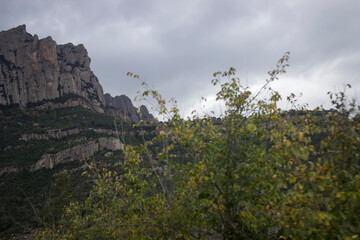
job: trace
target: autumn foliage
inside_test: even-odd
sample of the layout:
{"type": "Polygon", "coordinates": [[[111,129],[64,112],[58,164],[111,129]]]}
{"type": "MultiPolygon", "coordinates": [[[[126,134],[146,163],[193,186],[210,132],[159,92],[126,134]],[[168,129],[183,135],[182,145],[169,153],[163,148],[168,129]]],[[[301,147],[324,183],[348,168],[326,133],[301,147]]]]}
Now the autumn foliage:
{"type": "Polygon", "coordinates": [[[159,114],[169,121],[159,123],[156,137],[150,141],[146,141],[140,146],[125,146],[122,171],[117,172],[106,169],[92,169],[96,174],[97,182],[85,202],[73,202],[65,208],[63,220],[55,230],[49,228],[37,233],[37,238],[72,239],[352,239],[360,238],[360,107],[346,98],[345,92],[329,93],[334,109],[328,112],[320,108],[310,111],[295,104],[295,98],[293,94],[286,99],[295,107],[290,111],[283,111],[277,106],[282,97],[269,86],[288,68],[289,52],[279,60],[275,70],[269,72],[269,77],[258,92],[252,93],[249,88],[242,85],[233,68],[228,71],[215,73],[212,84],[220,88],[216,99],[225,103],[226,109],[220,118],[194,116],[186,120],[182,119],[174,101],[166,102],[158,92],[146,87],[139,97],[146,99],[154,99],[159,114]]]}

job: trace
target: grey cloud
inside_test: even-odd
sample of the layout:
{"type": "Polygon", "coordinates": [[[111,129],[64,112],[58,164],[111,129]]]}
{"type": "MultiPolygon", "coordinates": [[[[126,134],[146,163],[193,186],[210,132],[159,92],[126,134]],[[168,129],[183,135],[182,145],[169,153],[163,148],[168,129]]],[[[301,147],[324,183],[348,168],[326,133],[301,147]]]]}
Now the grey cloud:
{"type": "Polygon", "coordinates": [[[200,95],[212,96],[216,90],[212,88],[210,83],[212,72],[225,70],[232,66],[238,69],[239,76],[250,86],[255,86],[266,77],[266,72],[274,67],[277,59],[286,51],[292,52],[289,72],[275,85],[283,93],[304,91],[304,101],[310,101],[313,106],[327,101],[326,91],[346,82],[351,83],[356,91],[359,87],[360,63],[359,28],[360,16],[357,12],[360,8],[360,2],[350,0],[338,1],[334,0],[304,1],[275,1],[195,0],[179,1],[157,0],[153,1],[139,0],[105,0],[100,2],[92,0],[71,1],[21,0],[8,1],[0,0],[2,8],[0,10],[0,31],[25,23],[30,33],[45,37],[50,35],[59,43],[72,42],[76,44],[83,43],[87,49],[92,60],[91,67],[100,80],[106,92],[119,95],[124,93],[133,98],[140,86],[139,82],[125,77],[126,72],[131,71],[140,74],[142,78],[169,97],[176,97],[186,110],[199,102],[200,95]]]}

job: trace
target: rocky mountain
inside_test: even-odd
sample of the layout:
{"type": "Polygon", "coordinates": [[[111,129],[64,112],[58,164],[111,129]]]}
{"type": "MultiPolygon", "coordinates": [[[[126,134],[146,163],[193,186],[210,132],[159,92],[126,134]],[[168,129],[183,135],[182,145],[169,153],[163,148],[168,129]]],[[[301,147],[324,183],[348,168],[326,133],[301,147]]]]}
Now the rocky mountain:
{"type": "Polygon", "coordinates": [[[22,107],[36,106],[37,109],[81,106],[102,113],[104,112],[117,115],[127,121],[138,122],[142,119],[150,122],[153,118],[144,105],[140,107],[141,114],[137,114],[137,109],[128,97],[124,95],[113,97],[108,94],[104,96],[102,87],[99,81],[90,68],[91,61],[85,48],[82,44],[75,46],[71,43],[63,45],[57,45],[55,41],[50,37],[39,39],[36,34],[33,36],[26,32],[26,26],[22,25],[15,28],[5,31],[0,32],[0,106],[18,105],[22,107]],[[119,112],[105,109],[110,106],[121,111],[119,112]]]}
{"type": "Polygon", "coordinates": [[[0,239],[8,239],[10,235],[23,230],[22,226],[35,227],[39,224],[36,216],[45,206],[53,183],[60,172],[65,170],[70,173],[77,199],[86,194],[93,183],[81,174],[91,164],[99,168],[107,167],[121,170],[124,145],[129,144],[137,145],[142,143],[144,138],[152,137],[156,128],[155,124],[132,125],[142,120],[152,122],[153,118],[145,106],[141,106],[138,111],[129,98],[124,95],[113,97],[109,94],[104,95],[102,86],[90,67],[90,59],[84,46],[71,44],[59,45],[50,37],[41,39],[26,32],[26,26],[23,25],[0,33],[0,222],[0,239]],[[30,208],[29,202],[34,203],[30,208]]]}
{"type": "MultiPolygon", "coordinates": [[[[132,123],[137,123],[141,120],[152,121],[153,117],[144,105],[137,109],[126,95],[112,97],[109,93],[104,96],[101,84],[90,68],[91,61],[85,48],[82,44],[75,46],[70,43],[63,45],[59,45],[50,37],[39,39],[37,35],[33,36],[26,32],[26,26],[22,25],[7,31],[0,32],[0,116],[3,120],[0,129],[1,136],[0,145],[0,157],[6,155],[9,151],[33,144],[34,140],[49,141],[56,138],[60,142],[64,141],[63,146],[56,151],[47,149],[38,157],[31,158],[31,161],[24,161],[21,166],[16,166],[8,159],[0,159],[0,168],[9,169],[37,170],[45,166],[53,166],[60,163],[70,162],[87,158],[99,151],[105,149],[113,151],[121,150],[122,146],[117,129],[118,120],[123,129],[123,122],[132,123]],[[104,138],[109,139],[115,137],[119,143],[113,144],[104,144],[104,138]],[[30,163],[35,161],[45,162],[32,167],[30,163]],[[96,112],[84,112],[81,108],[96,112]],[[15,125],[5,119],[18,122],[15,125]],[[46,115],[45,119],[35,116],[46,115]],[[70,137],[74,139],[70,141],[66,140],[70,137]],[[8,128],[12,128],[17,131],[12,131],[8,128]],[[57,160],[52,160],[54,155],[57,160]],[[42,126],[39,122],[43,122],[42,126]]],[[[121,140],[125,140],[123,131],[121,140]]],[[[1,173],[7,173],[4,169],[1,173]]]]}
{"type": "Polygon", "coordinates": [[[104,95],[106,106],[115,107],[113,108],[121,110],[128,119],[133,122],[139,122],[140,120],[144,120],[147,122],[151,122],[154,118],[152,114],[151,115],[145,105],[141,105],[139,111],[140,109],[140,115],[138,112],[136,107],[134,107],[130,99],[130,98],[125,95],[117,96],[113,97],[109,94],[107,93],[104,95]]]}
{"type": "Polygon", "coordinates": [[[105,104],[102,87],[97,78],[90,69],[90,59],[86,50],[82,44],[75,46],[70,43],[63,45],[57,45],[55,41],[50,37],[39,40],[37,35],[33,36],[26,32],[26,25],[21,26],[5,31],[0,32],[0,105],[6,105],[17,104],[22,107],[25,107],[31,103],[36,103],[59,98],[65,96],[72,95],[85,100],[75,102],[74,105],[79,104],[85,107],[93,109],[99,112],[103,112],[102,108],[105,104]]]}

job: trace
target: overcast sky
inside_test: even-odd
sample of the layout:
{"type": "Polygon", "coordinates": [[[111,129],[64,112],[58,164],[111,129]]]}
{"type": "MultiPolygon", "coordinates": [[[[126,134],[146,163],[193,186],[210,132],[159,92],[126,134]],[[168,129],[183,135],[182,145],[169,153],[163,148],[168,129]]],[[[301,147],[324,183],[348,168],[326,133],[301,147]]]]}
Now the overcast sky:
{"type": "Polygon", "coordinates": [[[237,69],[238,75],[244,83],[255,89],[267,78],[267,72],[274,68],[277,60],[287,51],[291,51],[290,68],[273,86],[284,95],[303,92],[302,103],[309,103],[310,108],[320,105],[330,107],[326,92],[342,90],[347,82],[354,87],[349,93],[358,98],[360,83],[360,0],[278,0],[274,1],[264,0],[253,1],[231,0],[104,0],[63,0],[59,1],[45,0],[0,0],[0,31],[26,24],[28,32],[41,38],[51,36],[59,45],[71,42],[75,44],[84,44],[92,61],[90,66],[104,88],[104,93],[115,95],[127,94],[132,100],[141,86],[139,81],[125,77],[128,71],[136,73],[144,80],[167,97],[175,97],[178,101],[182,114],[188,114],[193,108],[201,111],[200,96],[207,97],[210,103],[205,111],[218,110],[219,106],[211,101],[217,91],[210,83],[214,72],[227,70],[231,66],[237,69]]]}

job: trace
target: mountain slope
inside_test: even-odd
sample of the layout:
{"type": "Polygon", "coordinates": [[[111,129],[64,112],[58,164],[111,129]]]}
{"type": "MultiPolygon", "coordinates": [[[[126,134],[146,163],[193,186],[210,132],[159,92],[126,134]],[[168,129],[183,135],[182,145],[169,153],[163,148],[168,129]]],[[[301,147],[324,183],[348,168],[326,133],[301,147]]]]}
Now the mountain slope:
{"type": "Polygon", "coordinates": [[[121,105],[106,103],[101,84],[90,68],[90,59],[84,46],[71,44],[59,45],[50,37],[41,39],[26,32],[26,27],[23,25],[0,33],[0,196],[0,239],[4,237],[8,238],[10,233],[19,233],[26,227],[33,228],[39,224],[43,208],[49,200],[52,186],[58,174],[64,170],[69,171],[75,200],[85,196],[92,182],[80,175],[91,162],[100,168],[106,166],[120,169],[123,159],[123,147],[125,143],[138,144],[142,142],[144,135],[152,134],[155,126],[150,125],[134,128],[131,124],[144,120],[150,122],[153,118],[145,106],[141,106],[139,114],[129,98],[124,95],[120,97],[127,100],[121,105]]]}

